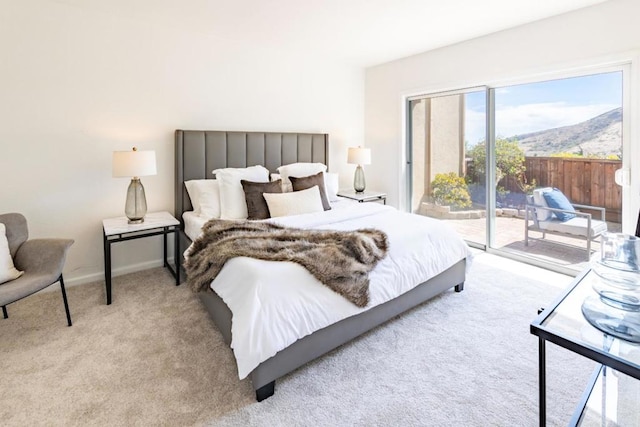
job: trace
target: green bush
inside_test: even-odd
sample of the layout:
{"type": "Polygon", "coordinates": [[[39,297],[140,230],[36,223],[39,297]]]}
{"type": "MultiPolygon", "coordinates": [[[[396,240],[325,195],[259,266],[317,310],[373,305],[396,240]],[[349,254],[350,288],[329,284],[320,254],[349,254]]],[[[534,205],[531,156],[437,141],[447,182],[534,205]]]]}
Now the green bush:
{"type": "Polygon", "coordinates": [[[431,184],[432,192],[432,197],[435,203],[445,206],[449,206],[455,210],[468,208],[472,206],[471,200],[465,180],[453,172],[445,174],[443,173],[437,174],[431,184]]]}
{"type": "MultiPolygon", "coordinates": [[[[514,139],[503,139],[497,138],[495,145],[496,171],[495,175],[497,190],[504,192],[504,179],[508,177],[512,177],[522,192],[528,194],[537,186],[535,180],[528,182],[526,175],[525,157],[524,152],[519,146],[518,141],[514,139]]],[[[472,158],[471,168],[473,173],[468,176],[469,182],[484,182],[486,174],[486,143],[482,141],[470,149],[467,154],[472,158]]]]}

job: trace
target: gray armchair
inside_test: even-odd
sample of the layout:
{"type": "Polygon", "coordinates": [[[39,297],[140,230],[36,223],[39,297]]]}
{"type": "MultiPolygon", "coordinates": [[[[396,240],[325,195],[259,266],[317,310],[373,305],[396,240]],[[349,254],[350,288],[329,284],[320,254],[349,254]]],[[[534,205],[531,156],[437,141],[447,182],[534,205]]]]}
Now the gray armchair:
{"type": "Polygon", "coordinates": [[[2,308],[4,319],[8,318],[7,305],[39,291],[55,283],[60,282],[64,305],[66,313],[68,326],[72,325],[62,274],[67,251],[74,241],[69,239],[38,239],[28,240],[28,230],[26,218],[18,213],[0,214],[0,223],[5,224],[9,249],[16,268],[25,272],[24,274],[14,280],[0,284],[0,304],[2,308]]]}

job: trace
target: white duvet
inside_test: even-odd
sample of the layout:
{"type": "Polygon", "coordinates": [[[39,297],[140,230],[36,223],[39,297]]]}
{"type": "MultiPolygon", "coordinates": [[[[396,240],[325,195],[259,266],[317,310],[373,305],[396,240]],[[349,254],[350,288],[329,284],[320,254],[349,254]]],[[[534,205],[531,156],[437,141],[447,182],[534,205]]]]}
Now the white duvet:
{"type": "Polygon", "coordinates": [[[224,301],[233,313],[231,346],[237,362],[239,378],[244,378],[259,364],[306,335],[394,298],[442,272],[464,258],[472,258],[469,248],[457,233],[445,223],[431,218],[400,212],[393,208],[374,203],[354,203],[341,209],[333,209],[325,212],[270,219],[266,221],[292,227],[343,230],[352,230],[360,228],[377,228],[387,233],[389,240],[389,253],[370,274],[370,304],[365,308],[360,308],[326,287],[301,266],[291,262],[273,262],[244,257],[233,258],[227,262],[210,286],[224,301]]]}

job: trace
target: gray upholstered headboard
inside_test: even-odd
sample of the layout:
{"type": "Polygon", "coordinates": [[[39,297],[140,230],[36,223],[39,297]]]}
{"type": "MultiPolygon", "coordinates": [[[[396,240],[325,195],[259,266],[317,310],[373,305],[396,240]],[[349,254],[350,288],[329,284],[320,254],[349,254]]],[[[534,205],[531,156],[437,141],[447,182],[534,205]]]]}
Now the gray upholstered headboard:
{"type": "Polygon", "coordinates": [[[282,165],[298,162],[316,162],[328,164],[328,134],[308,133],[246,132],[176,130],[175,159],[175,217],[183,223],[182,213],[193,209],[183,182],[193,179],[214,179],[212,171],[219,168],[232,167],[239,168],[256,165],[263,165],[272,172],[282,165]]]}

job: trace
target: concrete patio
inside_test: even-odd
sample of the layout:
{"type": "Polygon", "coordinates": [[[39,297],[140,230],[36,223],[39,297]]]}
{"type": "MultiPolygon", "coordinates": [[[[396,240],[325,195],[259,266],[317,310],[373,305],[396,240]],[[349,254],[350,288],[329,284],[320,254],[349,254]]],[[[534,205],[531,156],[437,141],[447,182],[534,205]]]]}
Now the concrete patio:
{"type": "MultiPolygon", "coordinates": [[[[587,266],[586,240],[581,239],[547,234],[544,240],[540,239],[543,234],[535,232],[530,232],[529,246],[525,246],[524,237],[524,219],[519,217],[497,216],[496,223],[495,242],[493,248],[517,253],[521,255],[556,264],[579,272],[587,266]]],[[[486,244],[486,218],[478,218],[476,219],[441,219],[453,227],[467,241],[486,244]]],[[[607,222],[608,231],[620,232],[622,227],[619,223],[607,222]]],[[[600,249],[599,239],[591,244],[592,254],[600,249]]]]}

